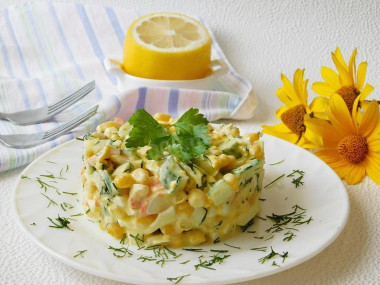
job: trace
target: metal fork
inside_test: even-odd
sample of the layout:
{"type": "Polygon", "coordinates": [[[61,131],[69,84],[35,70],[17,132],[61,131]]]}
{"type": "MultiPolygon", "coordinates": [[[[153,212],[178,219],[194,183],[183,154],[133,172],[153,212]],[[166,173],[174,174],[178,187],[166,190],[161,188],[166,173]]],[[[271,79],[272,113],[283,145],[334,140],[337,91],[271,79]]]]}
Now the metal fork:
{"type": "Polygon", "coordinates": [[[53,104],[49,106],[45,106],[40,108],[28,110],[12,113],[0,113],[0,119],[5,119],[19,125],[25,125],[38,123],[47,120],[70,106],[85,96],[92,91],[95,87],[95,80],[90,82],[72,94],[53,104]]]}
{"type": "Polygon", "coordinates": [[[97,105],[87,110],[72,120],[64,124],[52,129],[48,131],[38,133],[30,134],[20,134],[4,135],[0,135],[0,143],[8,147],[15,148],[29,148],[43,143],[51,140],[69,131],[96,114],[99,105],[97,105]]]}

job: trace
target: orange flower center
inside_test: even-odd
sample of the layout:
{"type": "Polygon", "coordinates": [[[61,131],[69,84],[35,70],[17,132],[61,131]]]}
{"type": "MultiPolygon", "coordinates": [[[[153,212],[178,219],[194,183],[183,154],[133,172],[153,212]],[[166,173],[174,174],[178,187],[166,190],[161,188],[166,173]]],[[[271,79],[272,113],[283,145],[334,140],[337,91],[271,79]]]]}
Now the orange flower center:
{"type": "Polygon", "coordinates": [[[304,115],[306,114],[306,110],[304,105],[297,105],[295,106],[288,109],[288,110],[281,114],[281,119],[284,124],[294,133],[300,136],[301,136],[303,132],[305,132],[306,128],[304,124],[304,115]]]}
{"type": "Polygon", "coordinates": [[[348,160],[353,164],[357,164],[363,161],[365,158],[368,152],[368,145],[365,137],[364,137],[357,135],[349,135],[342,139],[339,143],[337,149],[340,156],[348,160]]]}
{"type": "Polygon", "coordinates": [[[346,104],[350,112],[351,113],[352,113],[353,105],[355,100],[360,93],[360,91],[354,86],[343,86],[336,92],[342,97],[346,104]]]}

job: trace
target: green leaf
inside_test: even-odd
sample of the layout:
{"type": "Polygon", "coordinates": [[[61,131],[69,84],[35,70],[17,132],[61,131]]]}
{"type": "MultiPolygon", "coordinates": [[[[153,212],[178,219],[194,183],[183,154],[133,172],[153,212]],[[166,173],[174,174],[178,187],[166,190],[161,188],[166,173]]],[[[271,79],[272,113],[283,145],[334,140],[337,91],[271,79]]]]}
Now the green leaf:
{"type": "Polygon", "coordinates": [[[129,120],[129,123],[134,126],[129,134],[129,138],[126,141],[126,147],[135,147],[149,145],[152,139],[153,139],[165,136],[166,131],[148,112],[143,109],[139,109],[133,114],[129,120]]]}
{"type": "Polygon", "coordinates": [[[147,155],[148,159],[156,160],[162,157],[163,155],[164,150],[170,145],[172,138],[170,135],[168,136],[161,137],[159,138],[155,138],[151,140],[150,145],[152,147],[149,151],[148,149],[147,155]]]}
{"type": "Polygon", "coordinates": [[[177,122],[173,125],[176,131],[175,133],[170,132],[168,127],[164,128],[147,112],[143,109],[141,109],[131,116],[129,122],[133,127],[126,142],[126,147],[134,147],[150,145],[151,149],[147,153],[148,159],[160,159],[166,151],[187,164],[193,158],[205,153],[210,144],[210,135],[207,134],[208,130],[208,120],[200,113],[198,109],[191,108],[181,116],[177,122]]]}
{"type": "Polygon", "coordinates": [[[174,124],[177,134],[186,133],[193,133],[191,128],[197,125],[206,125],[209,123],[207,119],[205,118],[204,118],[203,114],[200,114],[198,109],[191,108],[180,117],[178,121],[174,124]]]}

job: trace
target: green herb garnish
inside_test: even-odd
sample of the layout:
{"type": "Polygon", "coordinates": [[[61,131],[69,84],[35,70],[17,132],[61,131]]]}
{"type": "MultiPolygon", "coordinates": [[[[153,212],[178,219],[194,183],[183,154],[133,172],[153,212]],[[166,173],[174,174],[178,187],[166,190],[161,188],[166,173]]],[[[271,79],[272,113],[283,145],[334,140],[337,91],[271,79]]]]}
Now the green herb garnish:
{"type": "Polygon", "coordinates": [[[80,252],[79,250],[75,256],[74,254],[74,258],[79,257],[77,256],[82,256],[80,257],[84,258],[84,254],[85,252],[86,254],[87,250],[80,250],[80,252]]]}
{"type": "Polygon", "coordinates": [[[191,108],[181,116],[177,122],[170,126],[166,127],[159,124],[148,112],[143,109],[139,109],[130,117],[129,122],[133,127],[126,142],[126,147],[137,147],[149,145],[152,147],[147,153],[149,159],[157,160],[164,156],[164,150],[187,164],[193,158],[205,153],[210,144],[210,136],[207,134],[208,130],[208,120],[203,115],[198,113],[198,109],[191,108]],[[175,133],[170,131],[171,126],[175,128],[175,133]]]}
{"type": "Polygon", "coordinates": [[[305,184],[304,183],[302,180],[304,177],[305,172],[301,170],[297,169],[298,170],[292,170],[294,171],[290,174],[286,176],[289,177],[295,177],[292,180],[292,182],[295,186],[297,188],[301,185],[305,184]],[[296,177],[295,176],[297,174],[300,176],[296,177]]]}
{"type": "Polygon", "coordinates": [[[284,174],[281,175],[275,179],[271,182],[264,186],[264,188],[265,188],[271,185],[286,175],[284,174]]]}
{"type": "Polygon", "coordinates": [[[108,249],[113,250],[113,255],[118,258],[122,258],[128,255],[129,257],[132,256],[133,256],[133,252],[126,247],[123,246],[119,248],[114,248],[116,247],[109,246],[108,249]]]}
{"type": "Polygon", "coordinates": [[[190,276],[190,274],[186,274],[188,275],[177,276],[179,277],[172,277],[174,278],[169,277],[166,279],[172,282],[176,281],[175,282],[174,284],[177,284],[181,282],[185,277],[190,276]]]}
{"type": "Polygon", "coordinates": [[[61,229],[66,228],[70,230],[70,231],[74,231],[68,226],[70,223],[70,222],[67,218],[61,217],[58,214],[58,218],[54,219],[56,220],[54,222],[53,219],[49,217],[48,216],[49,221],[54,225],[49,225],[49,227],[61,229]]]}

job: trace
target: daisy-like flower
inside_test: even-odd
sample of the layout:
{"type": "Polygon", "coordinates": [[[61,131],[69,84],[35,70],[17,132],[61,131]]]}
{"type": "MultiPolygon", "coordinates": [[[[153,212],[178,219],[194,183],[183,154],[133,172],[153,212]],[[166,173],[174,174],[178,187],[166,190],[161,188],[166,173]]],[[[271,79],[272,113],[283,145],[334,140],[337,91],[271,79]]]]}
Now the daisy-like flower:
{"type": "Polygon", "coordinates": [[[361,62],[356,70],[356,61],[357,49],[355,49],[351,56],[347,65],[343,57],[339,48],[336,48],[336,51],[331,53],[333,61],[337,70],[337,72],[328,67],[322,67],[321,72],[322,77],[326,82],[314,82],[311,89],[318,94],[329,97],[333,94],[338,94],[342,97],[351,113],[355,99],[358,97],[360,101],[359,106],[366,105],[364,99],[373,91],[374,87],[369,84],[365,84],[367,66],[367,62],[361,62]]]}
{"type": "Polygon", "coordinates": [[[308,95],[307,88],[308,80],[304,80],[304,69],[297,69],[294,74],[293,81],[293,85],[285,75],[281,74],[281,79],[284,86],[277,90],[276,93],[277,97],[286,105],[279,108],[276,112],[276,117],[283,122],[273,126],[263,125],[263,132],[283,139],[305,148],[310,148],[320,141],[319,137],[317,136],[305,126],[304,121],[323,113],[327,99],[323,97],[316,97],[310,105],[308,105],[308,95]]]}
{"type": "Polygon", "coordinates": [[[364,113],[358,116],[357,106],[360,98],[356,99],[353,105],[353,110],[352,117],[341,96],[335,94],[331,96],[327,110],[328,121],[315,118],[306,122],[306,126],[312,130],[321,137],[323,141],[323,148],[315,153],[319,157],[332,167],[341,178],[351,185],[360,183],[367,174],[376,184],[380,184],[380,128],[379,107],[375,100],[369,103],[364,113]]]}

